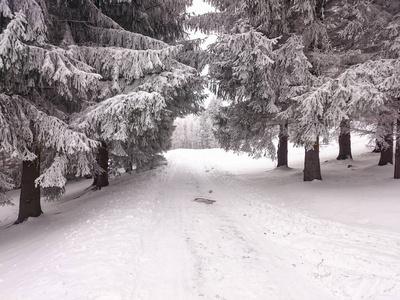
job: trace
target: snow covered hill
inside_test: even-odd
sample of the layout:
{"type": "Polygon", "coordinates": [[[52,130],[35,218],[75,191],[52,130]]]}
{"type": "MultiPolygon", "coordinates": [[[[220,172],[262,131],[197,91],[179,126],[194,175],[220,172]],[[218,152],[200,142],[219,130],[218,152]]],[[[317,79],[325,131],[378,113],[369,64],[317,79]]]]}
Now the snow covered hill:
{"type": "Polygon", "coordinates": [[[167,153],[168,165],[141,174],[123,175],[101,190],[83,194],[90,180],[67,184],[67,195],[61,200],[43,205],[44,215],[17,226],[9,226],[17,215],[17,207],[0,208],[0,299],[126,299],[169,300],[212,299],[223,300],[309,299],[400,299],[400,181],[392,179],[393,166],[377,167],[378,156],[365,149],[362,140],[354,144],[354,161],[335,161],[336,146],[325,146],[321,154],[323,181],[302,182],[303,149],[290,149],[290,168],[274,169],[274,163],[266,159],[254,160],[217,149],[207,150],[174,150],[167,153]],[[198,196],[216,201],[211,204],[193,201],[198,196]]]}

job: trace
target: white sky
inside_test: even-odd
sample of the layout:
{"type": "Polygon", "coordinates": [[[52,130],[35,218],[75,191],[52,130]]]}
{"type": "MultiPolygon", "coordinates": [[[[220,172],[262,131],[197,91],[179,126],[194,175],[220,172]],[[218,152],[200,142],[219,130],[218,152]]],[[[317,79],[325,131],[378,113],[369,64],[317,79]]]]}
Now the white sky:
{"type": "Polygon", "coordinates": [[[202,14],[213,11],[215,11],[215,9],[213,7],[201,0],[194,0],[193,3],[192,7],[188,8],[188,10],[187,10],[189,13],[202,14]]]}
{"type": "MultiPolygon", "coordinates": [[[[197,15],[203,14],[209,12],[216,11],[213,7],[201,0],[194,0],[192,6],[186,10],[190,13],[193,13],[197,15]]],[[[203,45],[201,47],[205,49],[207,46],[215,41],[216,37],[217,36],[213,35],[208,36],[204,34],[199,32],[189,31],[191,39],[200,38],[205,38],[207,37],[207,39],[203,45]]]]}
{"type": "MultiPolygon", "coordinates": [[[[192,13],[197,15],[204,14],[208,12],[216,11],[213,7],[201,0],[193,0],[193,5],[187,9],[187,12],[192,13]]],[[[190,30],[189,32],[190,36],[191,39],[200,38],[206,38],[205,42],[200,46],[204,49],[206,49],[208,45],[216,41],[217,36],[215,35],[211,35],[207,36],[207,35],[200,32],[195,32],[190,30]]],[[[207,88],[206,90],[206,94],[208,94],[208,98],[205,101],[204,106],[207,107],[211,100],[214,95],[207,88]]],[[[202,75],[206,75],[208,72],[208,66],[205,66],[207,67],[203,70],[202,75]]]]}

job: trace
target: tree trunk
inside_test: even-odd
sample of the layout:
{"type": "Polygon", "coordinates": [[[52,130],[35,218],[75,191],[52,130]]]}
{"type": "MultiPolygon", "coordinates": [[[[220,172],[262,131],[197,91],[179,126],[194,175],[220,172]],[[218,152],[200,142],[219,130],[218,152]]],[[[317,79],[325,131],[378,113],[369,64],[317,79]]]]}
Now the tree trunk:
{"type": "Polygon", "coordinates": [[[373,151],[371,152],[376,153],[381,153],[383,146],[382,147],[382,142],[379,142],[377,139],[375,145],[375,146],[373,151]]]}
{"type": "Polygon", "coordinates": [[[395,157],[394,176],[395,179],[400,179],[400,119],[397,120],[396,137],[396,144],[395,157]]]}
{"type": "Polygon", "coordinates": [[[18,224],[23,222],[30,217],[38,217],[43,213],[41,209],[40,196],[40,187],[35,187],[35,181],[40,175],[40,152],[37,148],[33,150],[37,157],[34,161],[23,161],[22,166],[21,193],[20,191],[20,202],[18,219],[16,220],[14,224],[18,224]]]}
{"type": "Polygon", "coordinates": [[[309,150],[306,149],[305,154],[304,169],[303,180],[305,181],[322,180],[321,173],[319,157],[319,139],[318,137],[314,144],[313,149],[309,150]]]}
{"type": "Polygon", "coordinates": [[[379,166],[383,166],[389,164],[393,164],[393,134],[389,134],[385,136],[385,142],[389,144],[389,146],[387,147],[382,148],[380,158],[380,160],[378,164],[379,166]]]}
{"type": "Polygon", "coordinates": [[[279,130],[279,139],[277,153],[277,158],[278,162],[277,163],[277,167],[284,166],[288,166],[288,125],[286,122],[284,125],[280,125],[279,130]]]}
{"type": "Polygon", "coordinates": [[[105,142],[102,142],[101,146],[99,149],[97,161],[99,166],[105,171],[95,176],[93,185],[94,185],[98,188],[104,187],[109,185],[108,174],[108,164],[109,158],[107,146],[105,142]]]}
{"type": "Polygon", "coordinates": [[[132,170],[133,170],[133,166],[131,161],[129,161],[127,167],[126,165],[125,171],[130,174],[131,174],[132,170]]]}
{"type": "Polygon", "coordinates": [[[337,160],[341,160],[352,159],[351,148],[351,143],[350,124],[350,120],[346,119],[348,120],[345,120],[341,121],[340,125],[339,146],[339,154],[337,158],[337,160]]]}

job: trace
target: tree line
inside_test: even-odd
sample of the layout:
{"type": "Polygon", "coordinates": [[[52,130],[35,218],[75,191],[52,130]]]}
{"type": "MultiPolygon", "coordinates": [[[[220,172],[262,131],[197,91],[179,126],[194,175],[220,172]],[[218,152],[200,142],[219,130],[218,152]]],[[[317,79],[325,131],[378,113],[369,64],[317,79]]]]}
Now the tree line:
{"type": "Polygon", "coordinates": [[[171,149],[176,149],[180,148],[187,149],[203,149],[218,148],[220,147],[215,135],[216,128],[215,124],[215,117],[221,105],[218,100],[219,99],[213,98],[205,110],[198,115],[190,115],[183,118],[179,118],[174,122],[175,129],[172,138],[171,149]]]}
{"type": "MultiPolygon", "coordinates": [[[[319,158],[319,141],[332,139],[332,131],[339,131],[339,159],[351,158],[351,131],[367,134],[374,139],[381,154],[380,166],[393,162],[394,136],[399,136],[400,64],[400,2],[396,0],[302,0],[250,1],[207,0],[217,11],[189,19],[190,26],[205,33],[214,32],[218,33],[218,40],[209,47],[209,79],[212,92],[229,104],[220,108],[215,117],[217,129],[216,136],[223,149],[249,153],[255,157],[266,155],[277,159],[277,167],[288,165],[288,141],[305,148],[304,181],[322,179],[319,158]],[[273,142],[276,137],[280,140],[276,150],[273,142]]],[[[397,137],[395,159],[395,178],[400,178],[400,143],[397,137]]]]}

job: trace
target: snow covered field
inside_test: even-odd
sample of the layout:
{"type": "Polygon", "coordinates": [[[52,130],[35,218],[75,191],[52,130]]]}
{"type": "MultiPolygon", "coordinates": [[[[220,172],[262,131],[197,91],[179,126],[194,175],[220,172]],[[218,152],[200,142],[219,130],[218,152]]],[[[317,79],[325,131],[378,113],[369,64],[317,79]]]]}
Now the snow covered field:
{"type": "MultiPolygon", "coordinates": [[[[274,163],[266,159],[254,160],[217,149],[207,150],[175,150],[167,153],[168,165],[142,174],[124,175],[112,181],[109,187],[82,195],[91,182],[87,180],[68,184],[66,196],[61,200],[43,205],[44,215],[17,226],[9,226],[17,217],[17,207],[0,207],[0,299],[124,299],[173,300],[208,299],[224,300],[306,299],[400,299],[400,181],[393,179],[393,166],[377,167],[379,155],[370,153],[361,139],[353,143],[354,161],[336,161],[337,146],[325,146],[321,153],[323,181],[302,182],[303,149],[290,149],[290,168],[274,169],[274,163]],[[214,205],[193,201],[197,196],[215,200],[214,205]]],[[[18,198],[18,191],[10,193],[18,198]]]]}

